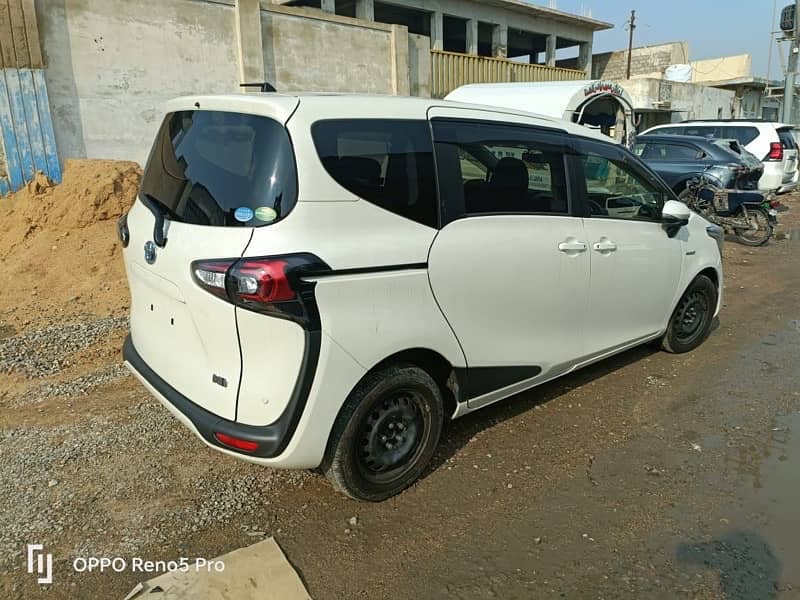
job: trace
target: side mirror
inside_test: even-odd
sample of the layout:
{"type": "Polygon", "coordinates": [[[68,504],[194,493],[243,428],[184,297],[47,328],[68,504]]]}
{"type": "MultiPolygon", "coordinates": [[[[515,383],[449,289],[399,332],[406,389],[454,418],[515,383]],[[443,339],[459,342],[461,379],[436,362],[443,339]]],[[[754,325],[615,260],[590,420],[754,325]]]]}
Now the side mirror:
{"type": "Polygon", "coordinates": [[[674,237],[680,229],[682,227],[688,224],[691,213],[690,209],[683,203],[675,200],[667,200],[662,209],[662,221],[665,229],[669,237],[674,237]]]}

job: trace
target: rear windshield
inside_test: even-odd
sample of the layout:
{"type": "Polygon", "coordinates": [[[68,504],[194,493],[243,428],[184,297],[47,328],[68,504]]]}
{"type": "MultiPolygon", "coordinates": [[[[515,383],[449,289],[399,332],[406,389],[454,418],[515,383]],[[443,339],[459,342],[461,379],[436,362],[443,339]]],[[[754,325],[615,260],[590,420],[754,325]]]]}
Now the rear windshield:
{"type": "Polygon", "coordinates": [[[141,191],[165,207],[170,219],[198,225],[217,226],[262,226],[282,219],[293,207],[297,198],[297,179],[293,152],[287,132],[281,124],[267,117],[230,112],[197,110],[171,113],[167,115],[159,131],[143,176],[141,191]]]}
{"type": "Polygon", "coordinates": [[[791,133],[791,129],[778,129],[778,135],[783,148],[786,149],[796,149],[796,144],[794,138],[791,133]]]}

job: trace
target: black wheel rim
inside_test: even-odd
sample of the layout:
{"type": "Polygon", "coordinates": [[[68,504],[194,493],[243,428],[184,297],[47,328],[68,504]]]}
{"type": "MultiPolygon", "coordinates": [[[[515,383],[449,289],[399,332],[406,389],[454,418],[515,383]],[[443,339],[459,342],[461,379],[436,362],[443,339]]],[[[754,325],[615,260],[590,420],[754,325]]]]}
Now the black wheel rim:
{"type": "Polygon", "coordinates": [[[426,431],[426,425],[422,407],[424,403],[419,392],[414,390],[398,390],[390,393],[376,401],[370,411],[364,418],[359,431],[356,450],[358,467],[365,479],[374,483],[387,483],[404,475],[415,464],[423,446],[422,442],[426,431]]]}
{"type": "Polygon", "coordinates": [[[689,294],[683,299],[676,312],[673,323],[675,335],[679,342],[686,344],[693,342],[703,333],[708,318],[710,305],[707,295],[703,292],[698,290],[689,294]]]}

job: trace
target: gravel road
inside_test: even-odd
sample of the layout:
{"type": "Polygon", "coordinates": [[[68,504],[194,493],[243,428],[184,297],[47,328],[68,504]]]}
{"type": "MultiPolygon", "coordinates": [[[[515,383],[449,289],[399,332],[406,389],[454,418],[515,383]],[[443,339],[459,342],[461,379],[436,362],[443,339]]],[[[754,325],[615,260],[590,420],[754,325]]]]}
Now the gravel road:
{"type": "Polygon", "coordinates": [[[790,434],[800,427],[800,391],[796,390],[800,310],[800,243],[783,238],[756,250],[728,243],[725,250],[726,290],[721,326],[703,347],[688,355],[672,356],[641,347],[448,425],[431,469],[418,484],[395,499],[376,505],[355,503],[335,494],[323,478],[304,472],[281,472],[254,466],[208,450],[152,398],[119,364],[119,348],[128,321],[104,315],[14,328],[0,321],[0,482],[0,596],[7,598],[122,598],[143,575],[132,573],[74,573],[70,562],[77,556],[139,556],[152,560],[217,555],[274,534],[316,598],[487,598],[586,597],[797,598],[800,546],[785,531],[799,525],[781,499],[781,490],[796,491],[777,475],[798,465],[800,450],[790,434]],[[55,559],[55,581],[45,592],[24,570],[26,543],[43,543],[55,559]],[[753,572],[751,580],[734,577],[736,567],[753,572]]]}

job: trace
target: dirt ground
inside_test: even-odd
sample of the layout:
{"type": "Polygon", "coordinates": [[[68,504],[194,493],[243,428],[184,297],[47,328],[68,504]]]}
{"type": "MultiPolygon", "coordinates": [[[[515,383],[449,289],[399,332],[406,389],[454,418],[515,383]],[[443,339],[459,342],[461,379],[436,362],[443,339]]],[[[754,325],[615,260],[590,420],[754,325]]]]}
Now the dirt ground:
{"type": "Polygon", "coordinates": [[[779,239],[760,249],[726,243],[724,306],[720,326],[700,349],[678,357],[641,347],[449,424],[431,468],[416,486],[382,504],[358,504],[335,493],[323,478],[303,472],[281,472],[250,465],[211,451],[196,440],[124,372],[117,371],[127,298],[114,221],[133,197],[140,173],[131,163],[68,164],[65,187],[28,191],[0,207],[0,376],[0,595],[5,598],[121,598],[145,575],[129,572],[75,573],[73,558],[91,556],[157,559],[211,557],[274,535],[315,598],[800,598],[800,521],[796,509],[800,444],[800,242],[793,239],[800,230],[800,195],[784,196],[779,239]],[[42,543],[54,556],[54,582],[44,590],[25,570],[26,543],[42,543]],[[81,216],[63,210],[63,203],[80,198],[81,216]]]}

